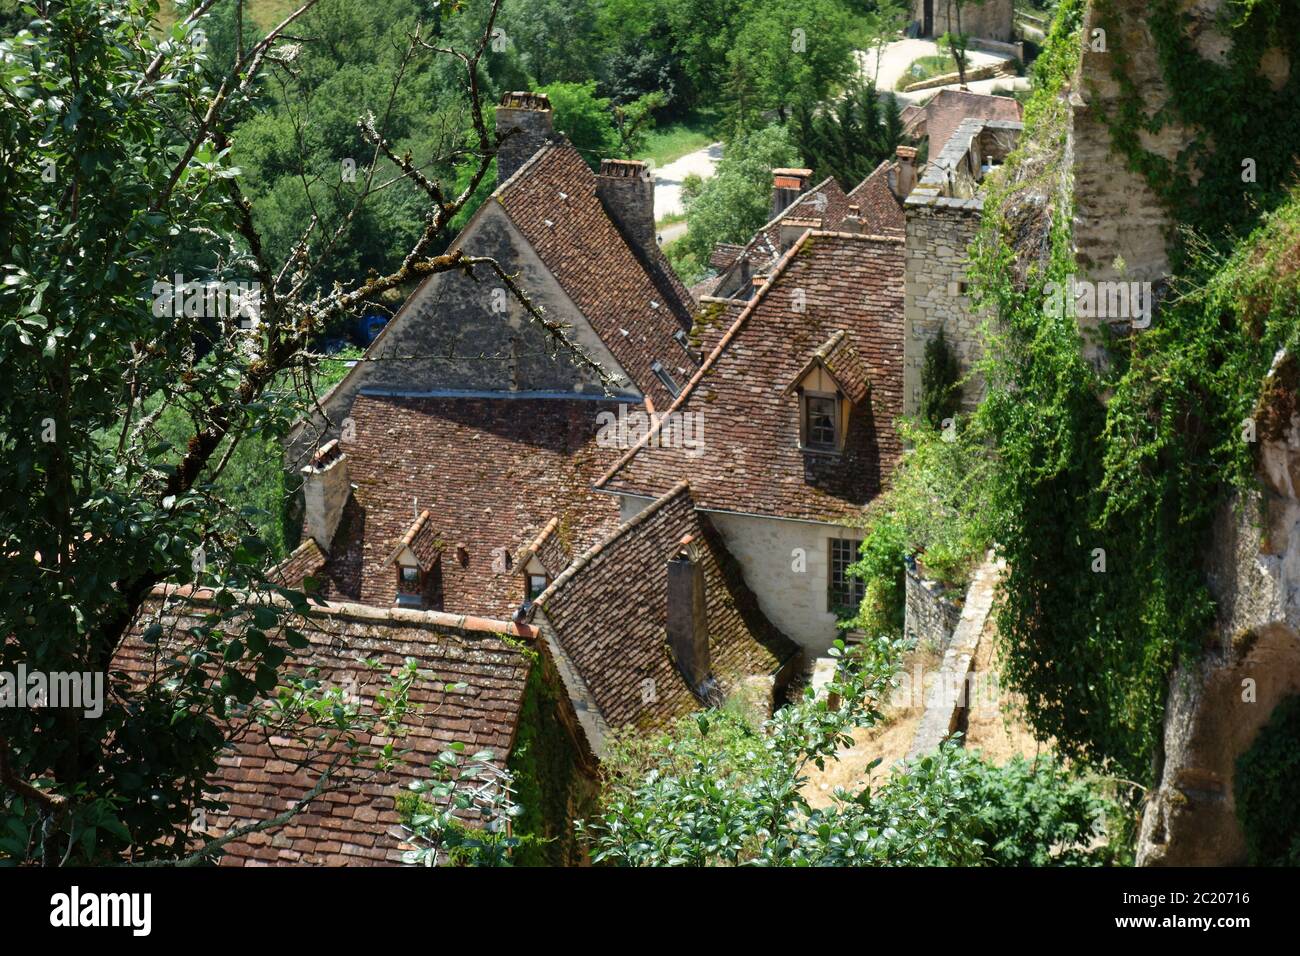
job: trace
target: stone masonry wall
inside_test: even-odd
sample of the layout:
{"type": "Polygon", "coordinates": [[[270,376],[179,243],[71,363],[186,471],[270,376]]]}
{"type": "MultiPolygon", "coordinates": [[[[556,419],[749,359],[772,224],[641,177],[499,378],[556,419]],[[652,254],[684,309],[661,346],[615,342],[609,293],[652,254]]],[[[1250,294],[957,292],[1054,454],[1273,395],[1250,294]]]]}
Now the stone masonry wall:
{"type": "MultiPolygon", "coordinates": [[[[914,192],[906,207],[905,282],[904,415],[914,415],[919,411],[921,395],[921,372],[926,344],[943,328],[946,341],[959,360],[963,374],[970,370],[979,353],[978,318],[973,314],[967,290],[968,272],[968,247],[977,232],[982,205],[979,199],[951,199],[943,197],[926,197],[914,192]]],[[[972,408],[978,400],[978,387],[967,387],[962,405],[972,408]]]]}
{"type": "Polygon", "coordinates": [[[940,650],[946,647],[961,617],[961,607],[951,599],[937,582],[926,580],[917,572],[908,567],[905,576],[905,635],[919,646],[940,650]]]}
{"type": "MultiPolygon", "coordinates": [[[[985,0],[979,6],[968,2],[963,4],[960,19],[962,31],[972,37],[1002,41],[1011,41],[1013,33],[1013,0],[985,0]]],[[[950,29],[957,32],[957,14],[953,0],[913,0],[913,20],[923,24],[925,7],[929,2],[933,11],[931,36],[939,36],[950,29]]]]}

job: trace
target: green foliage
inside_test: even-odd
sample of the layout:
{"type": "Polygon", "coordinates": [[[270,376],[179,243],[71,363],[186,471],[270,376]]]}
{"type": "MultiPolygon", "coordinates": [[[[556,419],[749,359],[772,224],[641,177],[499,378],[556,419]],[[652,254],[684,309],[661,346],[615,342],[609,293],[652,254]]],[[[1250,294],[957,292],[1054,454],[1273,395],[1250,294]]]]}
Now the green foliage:
{"type": "Polygon", "coordinates": [[[1250,863],[1257,866],[1300,866],[1300,753],[1295,744],[1300,737],[1300,696],[1291,696],[1281,702],[1248,751],[1238,759],[1234,779],[1234,791],[1237,815],[1244,831],[1250,863]]]}
{"type": "Polygon", "coordinates": [[[515,835],[511,822],[522,813],[522,807],[514,800],[513,775],[495,766],[491,749],[466,755],[463,743],[453,743],[430,764],[431,776],[410,782],[407,793],[396,796],[395,805],[413,848],[402,855],[404,864],[431,867],[438,865],[493,867],[514,865],[516,855],[524,845],[534,843],[534,838],[515,835]]]}
{"type": "Polygon", "coordinates": [[[901,138],[902,126],[898,103],[891,94],[879,99],[872,84],[857,80],[833,104],[824,105],[815,101],[800,101],[794,109],[790,124],[791,135],[803,158],[814,170],[816,182],[831,175],[848,190],[868,176],[883,161],[893,156],[901,138]]]}
{"type": "Polygon", "coordinates": [[[873,702],[886,694],[901,645],[879,638],[846,655],[831,690],[845,702],[837,711],[809,692],[755,728],[735,713],[708,711],[685,719],[652,738],[617,737],[610,746],[602,815],[579,826],[592,842],[595,861],[624,865],[759,865],[763,866],[960,865],[1056,861],[1088,862],[1084,848],[1103,813],[1105,803],[1055,770],[1027,773],[1017,764],[1004,774],[949,742],[937,752],[896,769],[873,789],[866,781],[858,792],[837,791],[829,807],[811,808],[803,794],[809,765],[821,767],[852,740],[849,730],[881,719],[873,702]]]}
{"type": "Polygon", "coordinates": [[[563,866],[576,864],[580,858],[571,821],[594,805],[594,787],[583,775],[577,763],[568,732],[558,719],[556,693],[543,674],[543,662],[537,660],[530,671],[515,744],[511,752],[509,765],[518,799],[524,810],[515,819],[515,833],[526,839],[515,855],[515,864],[521,866],[563,866]]]}
{"type": "Polygon", "coordinates": [[[694,271],[687,270],[686,279],[703,273],[714,246],[721,242],[744,243],[769,220],[771,211],[771,168],[799,165],[800,157],[784,127],[772,126],[731,141],[718,164],[714,177],[706,181],[688,177],[681,189],[690,230],[681,241],[681,253],[691,256],[694,271]]]}
{"type": "Polygon", "coordinates": [[[614,127],[610,101],[596,95],[596,81],[578,83],[555,83],[540,89],[549,96],[554,113],[553,118],[554,129],[566,136],[593,169],[598,169],[601,159],[620,155],[619,133],[614,127]]]}
{"type": "MultiPolygon", "coordinates": [[[[1294,181],[1294,158],[1300,145],[1300,115],[1294,106],[1300,91],[1300,71],[1290,70],[1284,83],[1276,90],[1260,70],[1264,52],[1276,47],[1292,65],[1300,60],[1300,37],[1295,28],[1300,9],[1298,0],[1236,1],[1228,4],[1218,25],[1231,42],[1225,62],[1219,64],[1201,56],[1187,30],[1186,15],[1177,0],[1155,0],[1144,17],[1155,41],[1161,74],[1170,94],[1169,102],[1152,114],[1132,78],[1135,67],[1123,43],[1111,43],[1107,53],[1123,96],[1117,112],[1105,118],[1115,145],[1181,222],[1193,227],[1224,251],[1250,231],[1259,214],[1284,202],[1294,181]],[[1147,150],[1143,144],[1174,122],[1199,131],[1172,162],[1147,150]],[[1245,182],[1243,164],[1249,160],[1255,165],[1256,182],[1245,182]]],[[[1098,23],[1113,36],[1119,36],[1112,0],[1098,0],[1098,23]]],[[[1179,266],[1187,266],[1188,249],[1184,243],[1176,249],[1179,266]]]]}
{"type": "Polygon", "coordinates": [[[853,55],[854,18],[841,0],[750,0],[742,9],[736,35],[727,52],[727,89],[730,129],[735,136],[758,127],[764,112],[775,109],[783,122],[795,101],[822,102],[834,88],[847,82],[857,67],[853,55]]]}
{"type": "Polygon", "coordinates": [[[889,505],[882,505],[869,517],[860,551],[860,560],[849,569],[849,573],[864,580],[866,585],[863,601],[853,626],[872,636],[902,636],[905,623],[905,562],[910,556],[907,534],[902,522],[888,509],[889,505]]]}
{"type": "Polygon", "coordinates": [[[969,806],[973,812],[972,835],[983,843],[984,862],[999,866],[1089,866],[1122,863],[1115,840],[1092,845],[1095,838],[1118,824],[1122,808],[1100,793],[1100,782],[1066,772],[1056,761],[1040,757],[1032,761],[1018,756],[999,768],[973,758],[969,766],[969,806]]]}
{"type": "Polygon", "coordinates": [[[941,327],[938,334],[926,343],[921,374],[922,386],[920,417],[933,428],[941,429],[945,421],[952,420],[959,409],[961,400],[960,375],[960,365],[957,357],[947,344],[945,332],[941,327]]]}
{"type": "Polygon", "coordinates": [[[1242,420],[1253,413],[1274,354],[1298,340],[1294,251],[1300,211],[1295,200],[1264,221],[1229,257],[1194,239],[1188,244],[1184,272],[1148,329],[1108,344],[1111,366],[1102,374],[1086,359],[1075,319],[1046,307],[1045,283],[1065,283],[1073,269],[1070,196],[1057,167],[1067,128],[1059,94],[1079,49],[1081,3],[1063,3],[1045,53],[1034,65],[1039,87],[1027,107],[1025,141],[1008,163],[1006,184],[990,193],[984,229],[973,253],[977,303],[995,316],[983,371],[989,391],[973,427],[992,444],[991,536],[1008,565],[997,622],[1008,652],[1003,675],[1027,700],[1027,711],[1038,735],[1054,738],[1067,758],[1118,769],[1131,778],[1149,781],[1161,729],[1168,674],[1181,655],[1195,656],[1213,621],[1212,602],[1193,556],[1205,553],[1213,513],[1253,469],[1253,446],[1241,440],[1242,420]],[[1037,260],[1015,246],[1045,206],[1023,200],[1027,191],[1048,197],[1047,256],[1037,260]]]}

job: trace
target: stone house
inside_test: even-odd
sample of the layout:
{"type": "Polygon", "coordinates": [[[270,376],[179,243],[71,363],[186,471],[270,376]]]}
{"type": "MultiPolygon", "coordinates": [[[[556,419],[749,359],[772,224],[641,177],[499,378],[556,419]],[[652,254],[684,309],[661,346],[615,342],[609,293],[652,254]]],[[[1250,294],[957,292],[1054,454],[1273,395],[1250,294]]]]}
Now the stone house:
{"type": "Polygon", "coordinates": [[[957,32],[960,19],[960,31],[974,38],[1007,43],[1013,39],[1014,16],[1014,0],[965,0],[959,4],[956,0],[912,0],[911,15],[915,35],[928,38],[938,37],[947,32],[957,32]]]}

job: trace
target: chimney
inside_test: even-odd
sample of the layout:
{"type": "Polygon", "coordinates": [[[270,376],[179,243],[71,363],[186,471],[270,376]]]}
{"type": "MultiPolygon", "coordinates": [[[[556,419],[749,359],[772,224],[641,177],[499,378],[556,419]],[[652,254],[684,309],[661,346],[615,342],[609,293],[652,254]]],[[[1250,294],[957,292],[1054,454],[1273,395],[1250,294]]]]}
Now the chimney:
{"type": "Polygon", "coordinates": [[[779,227],[779,251],[784,252],[791,248],[806,231],[820,229],[822,225],[822,219],[803,219],[791,217],[780,221],[779,227]]]}
{"type": "Polygon", "coordinates": [[[508,92],[503,94],[500,105],[496,107],[496,132],[499,139],[503,137],[497,152],[498,185],[508,179],[553,137],[552,111],[548,96],[542,93],[526,92],[508,92]]]}
{"type": "Polygon", "coordinates": [[[809,188],[812,170],[800,168],[777,168],[772,170],[773,176],[773,183],[771,217],[776,217],[786,209],[804,192],[809,188]]]}
{"type": "Polygon", "coordinates": [[[844,232],[855,234],[862,234],[864,224],[861,215],[861,209],[859,205],[855,204],[848,205],[848,213],[843,222],[841,227],[844,232]]]}
{"type": "Polygon", "coordinates": [[[647,252],[656,247],[654,208],[654,182],[645,162],[610,159],[603,159],[597,179],[596,192],[609,216],[632,246],[647,252]]]}
{"type": "Polygon", "coordinates": [[[667,562],[667,638],[677,666],[693,691],[700,692],[709,676],[710,668],[709,638],[706,609],[704,572],[691,536],[683,538],[677,555],[667,562]]]}
{"type": "Polygon", "coordinates": [[[327,554],[351,491],[348,462],[336,438],[319,448],[308,465],[302,468],[304,505],[304,532],[327,554]]]}
{"type": "Polygon", "coordinates": [[[914,147],[900,146],[897,149],[898,166],[896,195],[901,199],[906,199],[911,193],[917,184],[917,176],[916,163],[917,151],[914,147]]]}

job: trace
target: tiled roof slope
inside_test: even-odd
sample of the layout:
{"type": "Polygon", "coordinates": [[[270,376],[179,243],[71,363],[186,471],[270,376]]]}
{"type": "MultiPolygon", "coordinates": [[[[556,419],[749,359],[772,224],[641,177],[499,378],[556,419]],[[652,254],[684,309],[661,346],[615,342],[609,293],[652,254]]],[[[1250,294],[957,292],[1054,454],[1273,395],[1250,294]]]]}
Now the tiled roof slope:
{"type": "Polygon", "coordinates": [[[925,124],[930,146],[930,155],[933,159],[950,139],[957,128],[965,119],[974,118],[1019,122],[1023,116],[1023,109],[1018,101],[1010,97],[994,96],[958,90],[945,89],[936,94],[925,106],[926,117],[925,124]]]}
{"type": "MultiPolygon", "coordinates": [[[[393,772],[364,779],[345,764],[339,773],[352,784],[342,791],[326,793],[282,828],[250,835],[227,845],[223,865],[374,865],[399,863],[404,845],[394,798],[411,780],[428,776],[430,763],[452,743],[464,743],[467,753],[491,749],[493,764],[504,767],[515,740],[530,663],[527,655],[488,629],[500,622],[467,621],[430,612],[337,605],[313,610],[306,619],[296,618],[293,625],[309,639],[309,647],[292,652],[280,672],[304,674],[308,665],[319,670],[319,681],[354,692],[367,707],[409,656],[417,660],[421,672],[410,691],[411,712],[398,748],[410,750],[405,763],[393,772]],[[358,662],[369,658],[381,662],[375,671],[358,662]]],[[[261,729],[253,725],[230,753],[220,756],[218,771],[209,781],[230,812],[208,817],[208,835],[215,837],[236,827],[277,816],[307,795],[320,777],[314,770],[297,768],[307,755],[300,744],[283,737],[269,740],[261,729]]],[[[153,682],[197,640],[185,632],[213,609],[206,601],[154,592],[114,662],[132,683],[153,682]],[[147,646],[142,639],[143,628],[157,619],[165,627],[160,642],[147,646]]],[[[519,632],[516,626],[501,624],[499,629],[519,632]]]]}
{"type": "Polygon", "coordinates": [[[764,617],[737,564],[706,516],[698,512],[684,481],[621,527],[613,536],[579,558],[533,603],[532,618],[543,629],[549,626],[565,654],[581,676],[608,726],[659,727],[702,706],[673,663],[666,642],[667,600],[667,562],[678,553],[683,537],[694,536],[703,563],[712,673],[727,694],[737,689],[746,676],[772,676],[797,653],[797,647],[764,617]]]}
{"type": "Polygon", "coordinates": [[[305,578],[318,576],[326,564],[326,557],[312,537],[306,536],[297,548],[286,558],[267,572],[267,580],[285,587],[300,588],[305,578]]]}
{"type": "Polygon", "coordinates": [[[398,541],[411,528],[415,507],[431,511],[428,527],[441,544],[440,571],[444,610],[509,619],[524,599],[521,568],[512,564],[501,572],[499,548],[512,558],[554,518],[559,520],[558,536],[577,551],[603,538],[619,524],[618,506],[609,496],[592,491],[591,484],[621,452],[596,446],[597,416],[602,410],[617,411],[616,403],[576,399],[527,399],[455,397],[391,397],[360,393],[351,408],[357,440],[345,445],[354,491],[329,551],[324,594],[329,598],[386,607],[396,602],[397,578],[389,559],[398,541]],[[465,564],[457,552],[460,545],[466,546],[465,564]]]}
{"type": "Polygon", "coordinates": [[[811,233],[787,253],[760,294],[744,309],[670,411],[693,412],[703,415],[704,454],[691,459],[682,448],[652,447],[646,441],[625,456],[597,485],[618,492],[659,497],[683,477],[690,479],[694,499],[701,508],[813,520],[836,520],[853,515],[881,491],[902,450],[893,422],[903,413],[903,240],[839,233],[811,233]],[[842,455],[805,453],[799,449],[799,402],[784,392],[791,381],[835,331],[844,329],[871,383],[868,405],[854,410],[842,455]],[[795,290],[802,290],[806,310],[794,312],[795,290]]]}
{"type": "Polygon", "coordinates": [[[828,177],[820,183],[803,193],[784,210],[768,222],[758,231],[733,262],[749,261],[757,272],[781,256],[780,229],[782,221],[789,219],[821,219],[821,229],[832,230],[838,228],[848,214],[849,199],[834,177],[828,177]]]}
{"type": "Polygon", "coordinates": [[[672,335],[679,330],[689,330],[692,299],[659,250],[634,251],[609,217],[596,193],[596,176],[573,147],[561,144],[542,148],[494,194],[511,219],[640,390],[650,396],[656,407],[666,407],[673,398],[650,369],[655,360],[672,369],[682,364],[683,355],[672,335]]]}
{"type": "Polygon", "coordinates": [[[895,176],[898,168],[898,160],[885,160],[865,180],[848,193],[848,203],[859,206],[863,233],[878,235],[904,236],[906,231],[906,219],[903,205],[890,187],[890,177],[895,176]]]}

